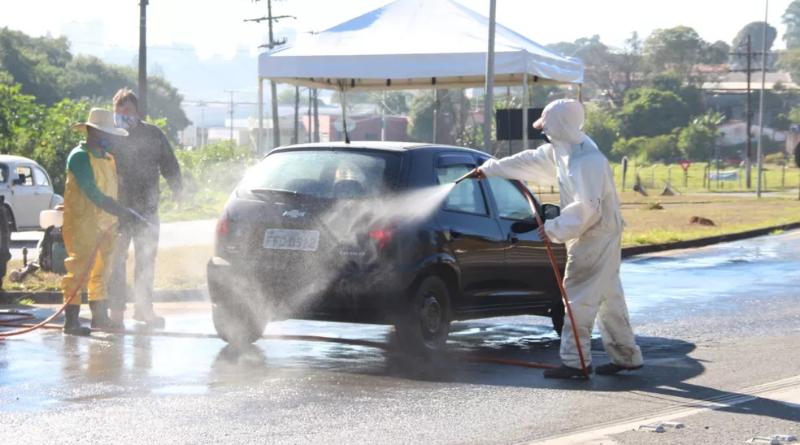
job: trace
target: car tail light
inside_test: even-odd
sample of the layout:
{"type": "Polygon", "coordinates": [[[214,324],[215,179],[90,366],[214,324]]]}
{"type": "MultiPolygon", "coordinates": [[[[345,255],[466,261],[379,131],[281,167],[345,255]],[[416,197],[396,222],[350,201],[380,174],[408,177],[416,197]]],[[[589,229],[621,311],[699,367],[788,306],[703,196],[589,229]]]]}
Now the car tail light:
{"type": "Polygon", "coordinates": [[[368,235],[375,242],[379,249],[385,249],[391,241],[393,236],[393,230],[389,228],[382,228],[380,229],[375,229],[370,231],[368,235]]]}
{"type": "Polygon", "coordinates": [[[219,254],[222,240],[226,237],[230,230],[228,214],[225,211],[220,217],[217,222],[215,232],[215,245],[217,254],[219,254]]]}

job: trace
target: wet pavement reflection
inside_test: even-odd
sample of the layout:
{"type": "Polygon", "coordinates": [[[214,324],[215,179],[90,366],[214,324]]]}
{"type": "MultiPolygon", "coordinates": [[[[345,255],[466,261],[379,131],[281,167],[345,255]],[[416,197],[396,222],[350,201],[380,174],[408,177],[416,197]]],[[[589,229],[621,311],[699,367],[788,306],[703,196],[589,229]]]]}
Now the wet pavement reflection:
{"type": "MultiPolygon", "coordinates": [[[[450,354],[433,360],[412,357],[393,347],[393,329],[383,326],[289,320],[269,324],[265,335],[287,334],[350,338],[387,343],[388,350],[359,346],[301,341],[263,340],[244,350],[236,350],[215,337],[208,303],[191,303],[167,308],[168,332],[198,334],[195,338],[159,336],[141,328],[137,335],[94,334],[91,338],[64,336],[58,331],[40,331],[31,335],[0,341],[0,411],[44,410],[59,405],[130,396],[173,396],[218,393],[289,378],[294,382],[323,377],[331,373],[392,379],[394,386],[403,381],[427,380],[503,384],[527,381],[525,371],[492,365],[469,363],[458,358],[460,353],[557,363],[558,342],[547,318],[528,316],[497,318],[453,323],[449,346],[450,354]]],[[[800,231],[680,253],[634,258],[623,263],[622,274],[634,325],[656,317],[675,316],[713,301],[735,301],[738,295],[752,295],[758,288],[763,297],[786,294],[789,284],[800,282],[800,231]]],[[[694,347],[676,340],[641,338],[641,342],[648,360],[671,356],[685,357],[694,347]]],[[[687,362],[685,373],[699,373],[703,367],[687,362]]],[[[594,347],[593,354],[603,353],[594,347]]]]}

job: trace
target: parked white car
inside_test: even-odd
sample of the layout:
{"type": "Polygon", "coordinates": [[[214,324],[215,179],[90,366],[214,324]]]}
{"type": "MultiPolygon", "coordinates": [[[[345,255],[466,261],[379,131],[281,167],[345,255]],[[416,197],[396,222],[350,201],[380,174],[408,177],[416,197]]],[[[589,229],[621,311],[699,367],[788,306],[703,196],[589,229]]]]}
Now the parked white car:
{"type": "Polygon", "coordinates": [[[4,198],[3,208],[12,231],[39,230],[40,226],[39,220],[41,211],[52,209],[63,203],[63,198],[59,195],[54,193],[51,180],[44,168],[34,161],[20,156],[0,155],[0,193],[4,198]]]}

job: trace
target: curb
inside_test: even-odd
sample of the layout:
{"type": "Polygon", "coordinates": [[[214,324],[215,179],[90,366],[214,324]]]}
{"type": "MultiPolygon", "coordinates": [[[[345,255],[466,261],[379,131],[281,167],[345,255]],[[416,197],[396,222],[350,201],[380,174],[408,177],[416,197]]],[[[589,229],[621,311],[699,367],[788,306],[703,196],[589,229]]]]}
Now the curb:
{"type": "Polygon", "coordinates": [[[792,230],[800,228],[800,222],[796,222],[787,224],[729,234],[691,240],[668,243],[647,245],[627,247],[622,249],[622,258],[626,258],[643,254],[673,250],[703,247],[724,242],[728,242],[741,240],[760,236],[767,235],[777,230],[792,230]]]}
{"type": "MultiPolygon", "coordinates": [[[[58,291],[28,292],[22,291],[0,291],[0,304],[13,304],[22,299],[31,299],[37,304],[61,304],[63,301],[62,293],[58,291]]],[[[162,290],[155,290],[153,297],[153,302],[186,302],[209,301],[209,297],[207,289],[202,288],[200,289],[162,290]]]]}

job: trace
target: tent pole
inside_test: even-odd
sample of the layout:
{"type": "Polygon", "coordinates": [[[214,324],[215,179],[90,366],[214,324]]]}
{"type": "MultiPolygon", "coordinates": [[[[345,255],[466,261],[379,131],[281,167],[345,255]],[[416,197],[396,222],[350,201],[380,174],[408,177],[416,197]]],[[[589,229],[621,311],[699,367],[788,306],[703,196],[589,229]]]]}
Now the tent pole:
{"type": "Polygon", "coordinates": [[[386,90],[383,90],[382,94],[381,115],[381,141],[386,141],[386,107],[387,97],[386,90]]]}
{"type": "Polygon", "coordinates": [[[578,102],[583,102],[582,88],[582,84],[578,84],[578,102]]]}
{"type": "Polygon", "coordinates": [[[528,133],[528,108],[530,104],[529,90],[528,85],[528,74],[524,72],[523,77],[523,88],[522,111],[522,132],[523,150],[527,150],[529,148],[528,133]]]}
{"type": "Polygon", "coordinates": [[[437,143],[438,122],[439,102],[439,93],[438,89],[434,87],[433,93],[434,97],[433,108],[433,120],[432,125],[433,123],[432,141],[434,144],[437,143]]]}
{"type": "Polygon", "coordinates": [[[259,76],[258,79],[258,131],[256,137],[256,151],[258,155],[263,154],[263,82],[263,78],[259,76]]]}
{"type": "Polygon", "coordinates": [[[486,62],[484,108],[483,136],[484,152],[491,154],[492,152],[491,133],[494,110],[493,102],[494,74],[494,65],[495,53],[494,49],[495,43],[496,11],[496,0],[490,0],[488,47],[486,62]]]}
{"type": "Polygon", "coordinates": [[[272,126],[272,130],[273,148],[279,147],[281,142],[280,141],[280,127],[278,111],[277,88],[276,82],[274,80],[270,80],[271,98],[272,126]]]}
{"type": "Polygon", "coordinates": [[[346,92],[343,87],[340,91],[340,99],[342,110],[342,124],[344,136],[345,143],[349,144],[350,142],[347,125],[346,104],[346,92]]]}

